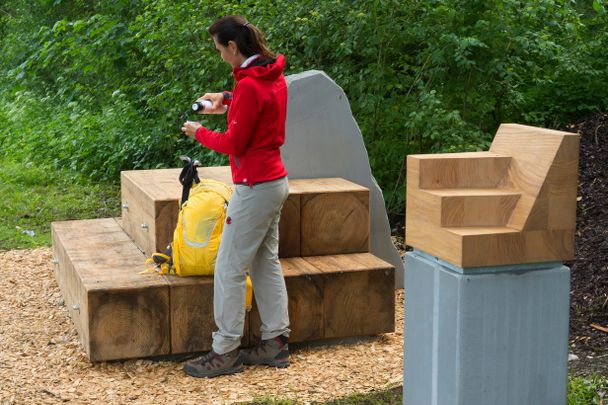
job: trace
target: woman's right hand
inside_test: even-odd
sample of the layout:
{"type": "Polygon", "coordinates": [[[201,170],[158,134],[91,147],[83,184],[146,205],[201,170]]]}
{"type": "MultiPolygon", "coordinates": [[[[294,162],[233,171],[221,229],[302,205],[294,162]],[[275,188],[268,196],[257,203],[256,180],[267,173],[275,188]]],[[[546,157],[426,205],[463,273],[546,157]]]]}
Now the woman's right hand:
{"type": "Polygon", "coordinates": [[[207,93],[197,99],[196,101],[208,100],[212,102],[212,107],[203,109],[199,111],[199,114],[222,114],[226,112],[227,106],[223,105],[223,101],[224,97],[223,93],[207,93]]]}

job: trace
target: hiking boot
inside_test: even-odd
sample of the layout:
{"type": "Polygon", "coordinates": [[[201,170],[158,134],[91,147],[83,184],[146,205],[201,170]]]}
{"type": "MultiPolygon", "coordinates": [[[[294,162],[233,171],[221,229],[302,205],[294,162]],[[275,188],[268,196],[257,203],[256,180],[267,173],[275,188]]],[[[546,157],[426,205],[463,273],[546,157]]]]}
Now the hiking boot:
{"type": "Polygon", "coordinates": [[[272,339],[264,340],[257,346],[253,348],[241,350],[241,357],[244,365],[251,365],[262,364],[281,368],[285,368],[289,366],[289,356],[288,337],[284,335],[280,335],[272,339]]]}
{"type": "Polygon", "coordinates": [[[186,374],[195,377],[205,377],[210,378],[222,375],[226,375],[238,373],[244,371],[243,363],[239,354],[239,350],[236,349],[232,351],[224,354],[217,354],[212,350],[206,354],[191,361],[185,364],[183,369],[186,374]]]}

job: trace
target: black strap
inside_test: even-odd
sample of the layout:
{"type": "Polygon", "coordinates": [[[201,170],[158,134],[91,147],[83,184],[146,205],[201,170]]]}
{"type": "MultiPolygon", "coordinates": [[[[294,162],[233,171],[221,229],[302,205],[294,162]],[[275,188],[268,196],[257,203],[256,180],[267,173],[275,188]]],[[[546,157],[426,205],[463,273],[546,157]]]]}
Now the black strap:
{"type": "Polygon", "coordinates": [[[179,180],[183,187],[182,191],[181,206],[188,200],[190,191],[194,181],[196,184],[200,183],[200,179],[197,172],[197,167],[200,167],[200,162],[197,160],[193,160],[186,156],[181,156],[180,158],[184,163],[184,167],[181,172],[179,176],[179,180]]]}

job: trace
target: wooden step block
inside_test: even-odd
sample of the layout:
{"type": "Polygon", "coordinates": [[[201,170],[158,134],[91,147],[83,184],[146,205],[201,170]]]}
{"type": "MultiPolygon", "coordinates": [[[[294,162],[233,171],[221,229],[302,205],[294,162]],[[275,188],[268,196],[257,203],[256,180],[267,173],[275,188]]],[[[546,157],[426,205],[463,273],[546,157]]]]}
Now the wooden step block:
{"type": "Polygon", "coordinates": [[[507,173],[511,157],[491,152],[465,152],[461,153],[427,154],[407,156],[408,184],[421,189],[466,188],[495,188],[499,186],[507,173]]]}
{"type": "MultiPolygon", "coordinates": [[[[214,320],[213,305],[213,276],[197,277],[180,277],[173,275],[164,276],[170,287],[171,340],[171,353],[176,354],[206,351],[211,350],[212,340],[212,332],[217,330],[214,320]]],[[[244,347],[249,345],[249,322],[250,316],[247,312],[245,322],[244,333],[241,343],[244,347]]]]}
{"type": "MultiPolygon", "coordinates": [[[[59,262],[55,269],[57,280],[88,357],[93,361],[99,361],[211,350],[211,332],[216,330],[213,315],[213,277],[192,277],[162,276],[155,274],[139,274],[145,267],[145,257],[129,238],[114,219],[56,222],[52,224],[54,254],[59,262]],[[80,309],[73,309],[76,304],[80,309]]],[[[242,344],[248,345],[248,326],[242,344]]]]}
{"type": "MultiPolygon", "coordinates": [[[[93,361],[101,361],[203,351],[211,349],[211,333],[216,330],[213,318],[213,277],[195,277],[181,278],[173,275],[139,274],[145,267],[145,257],[121,228],[115,219],[82,220],[52,223],[53,249],[58,262],[55,271],[59,285],[88,357],[93,361]]],[[[291,341],[296,342],[338,337],[378,334],[394,330],[394,267],[368,253],[345,255],[281,259],[288,291],[292,334],[291,341]]],[[[259,337],[259,318],[255,308],[247,315],[242,343],[245,347],[259,337]]]]}
{"type": "MultiPolygon", "coordinates": [[[[157,169],[151,170],[122,171],[121,179],[122,225],[127,233],[148,257],[155,252],[164,252],[167,246],[171,242],[177,219],[179,208],[178,202],[181,197],[182,187],[178,179],[181,169],[157,169]]],[[[207,178],[232,184],[230,171],[229,167],[198,168],[199,177],[207,178]]]]}
{"type": "MultiPolygon", "coordinates": [[[[372,335],[394,331],[394,267],[369,253],[330,255],[280,259],[288,290],[291,330],[290,342],[298,342],[322,339],[372,335]]],[[[259,341],[261,323],[256,305],[251,312],[251,333],[253,342],[259,341]]]]}
{"type": "Polygon", "coordinates": [[[446,228],[446,230],[460,237],[462,249],[461,254],[463,262],[463,267],[477,267],[490,265],[506,265],[516,263],[532,263],[570,260],[573,256],[574,243],[574,230],[553,230],[521,231],[506,227],[483,227],[473,228],[446,228]]]}
{"type": "MultiPolygon", "coordinates": [[[[323,301],[324,293],[321,272],[315,267],[302,258],[281,258],[281,265],[288,293],[288,309],[290,316],[290,330],[291,328],[290,342],[298,342],[319,340],[324,338],[324,324],[323,301]]],[[[260,341],[260,329],[261,323],[258,308],[255,302],[255,289],[254,291],[254,303],[252,308],[250,325],[252,344],[260,341]]]]}
{"type": "Polygon", "coordinates": [[[506,225],[515,206],[521,194],[511,189],[474,189],[464,188],[462,189],[439,189],[421,190],[421,198],[435,205],[439,204],[440,217],[439,222],[441,227],[497,226],[502,226],[506,225]]]}
{"type": "Polygon", "coordinates": [[[214,320],[213,309],[213,276],[190,278],[184,278],[173,276],[166,278],[171,287],[170,292],[171,329],[172,353],[184,353],[211,350],[211,332],[217,330],[214,320]]]}
{"type": "Polygon", "coordinates": [[[300,239],[300,256],[310,256],[369,252],[369,236],[370,232],[369,211],[369,192],[366,188],[339,178],[325,178],[323,179],[302,179],[290,180],[290,190],[300,196],[300,222],[301,226],[300,239]]]}
{"type": "Polygon", "coordinates": [[[300,256],[301,250],[301,195],[290,192],[287,199],[284,203],[281,212],[281,217],[279,223],[279,257],[296,257],[300,256]]]}
{"type": "Polygon", "coordinates": [[[394,269],[391,265],[368,253],[358,254],[309,257],[304,259],[320,270],[322,274],[324,298],[324,338],[330,338],[370,335],[394,331],[394,269]]]}
{"type": "MultiPolygon", "coordinates": [[[[363,252],[369,252],[369,192],[366,188],[340,178],[329,178],[325,179],[289,179],[290,191],[281,214],[280,226],[279,257],[286,257],[363,252]]],[[[121,173],[123,227],[145,254],[149,255],[157,251],[164,251],[172,239],[178,213],[178,201],[181,196],[181,186],[178,180],[180,169],[125,171],[121,173]]],[[[229,167],[199,168],[199,176],[225,182],[232,187],[229,167]]]]}
{"type": "Polygon", "coordinates": [[[169,298],[168,282],[163,278],[143,276],[136,274],[143,269],[142,254],[112,218],[90,221],[56,222],[52,224],[53,251],[57,262],[55,272],[66,306],[78,332],[88,357],[93,361],[109,360],[170,354],[171,348],[169,298]]]}

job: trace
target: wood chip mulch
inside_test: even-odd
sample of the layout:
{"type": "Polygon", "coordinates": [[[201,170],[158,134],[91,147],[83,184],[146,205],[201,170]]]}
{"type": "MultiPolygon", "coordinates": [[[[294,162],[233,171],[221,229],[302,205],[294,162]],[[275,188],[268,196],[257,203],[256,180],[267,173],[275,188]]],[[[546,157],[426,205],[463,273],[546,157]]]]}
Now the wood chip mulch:
{"type": "Polygon", "coordinates": [[[290,367],[282,370],[259,366],[247,367],[244,373],[210,379],[197,379],[185,376],[182,370],[183,362],[143,359],[113,362],[91,363],[86,357],[53,275],[52,252],[47,247],[33,250],[0,251],[0,404],[42,403],[169,403],[190,404],[213,403],[245,403],[262,398],[291,399],[303,402],[324,401],[402,384],[403,360],[403,290],[396,290],[396,331],[353,343],[303,347],[292,351],[290,367]]]}

